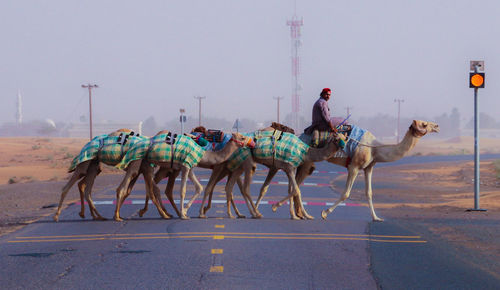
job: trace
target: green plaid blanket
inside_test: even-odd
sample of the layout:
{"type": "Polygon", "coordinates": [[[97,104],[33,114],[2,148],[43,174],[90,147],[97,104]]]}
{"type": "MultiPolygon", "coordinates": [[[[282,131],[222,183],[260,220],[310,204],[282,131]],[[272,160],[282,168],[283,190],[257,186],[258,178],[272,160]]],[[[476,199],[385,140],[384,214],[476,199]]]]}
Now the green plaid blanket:
{"type": "Polygon", "coordinates": [[[73,159],[68,172],[74,171],[78,164],[89,160],[96,159],[108,165],[114,166],[119,163],[126,152],[138,142],[149,139],[148,137],[140,136],[128,136],[126,143],[122,147],[121,141],[125,136],[108,136],[108,134],[104,134],[95,137],[83,147],[79,155],[73,159]]]}
{"type": "Polygon", "coordinates": [[[258,131],[254,132],[254,140],[256,144],[255,148],[252,149],[255,157],[263,159],[269,159],[274,157],[274,159],[291,163],[295,167],[299,166],[303,161],[306,153],[310,147],[293,134],[287,133],[282,133],[280,141],[278,139],[281,132],[276,130],[277,131],[258,131]]]}
{"type": "Polygon", "coordinates": [[[243,162],[250,156],[251,156],[251,149],[245,146],[246,147],[241,147],[236,150],[230,157],[228,160],[228,164],[227,166],[228,168],[231,172],[235,170],[240,167],[243,162]]]}
{"type": "Polygon", "coordinates": [[[155,164],[172,162],[172,155],[174,163],[182,163],[191,168],[197,165],[203,157],[205,150],[189,137],[182,135],[178,135],[174,144],[172,145],[167,143],[166,140],[168,134],[161,134],[151,138],[147,141],[138,142],[135,146],[129,149],[120,163],[116,165],[117,168],[122,169],[126,169],[131,161],[145,158],[147,155],[147,160],[155,164]]]}

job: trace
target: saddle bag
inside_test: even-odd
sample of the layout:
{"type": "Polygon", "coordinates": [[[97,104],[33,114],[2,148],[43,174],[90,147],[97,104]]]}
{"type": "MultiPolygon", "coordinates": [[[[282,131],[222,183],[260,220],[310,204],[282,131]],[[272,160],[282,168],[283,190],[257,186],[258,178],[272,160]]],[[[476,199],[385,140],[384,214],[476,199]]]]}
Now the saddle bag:
{"type": "Polygon", "coordinates": [[[220,130],[208,129],[207,134],[205,137],[206,140],[213,143],[220,143],[223,141],[224,137],[224,133],[220,130]]]}

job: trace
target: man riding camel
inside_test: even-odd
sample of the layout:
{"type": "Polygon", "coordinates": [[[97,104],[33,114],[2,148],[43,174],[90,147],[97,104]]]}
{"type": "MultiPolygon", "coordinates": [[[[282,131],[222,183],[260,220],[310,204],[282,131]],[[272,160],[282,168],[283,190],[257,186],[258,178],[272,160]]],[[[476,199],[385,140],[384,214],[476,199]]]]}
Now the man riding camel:
{"type": "Polygon", "coordinates": [[[336,126],[342,122],[341,118],[332,118],[330,115],[330,110],[328,106],[328,101],[331,97],[331,88],[325,88],[320,92],[320,97],[315,103],[312,110],[312,124],[304,130],[304,133],[308,135],[312,135],[313,145],[315,142],[315,140],[318,140],[319,132],[328,131],[332,132],[337,133],[336,126]]]}

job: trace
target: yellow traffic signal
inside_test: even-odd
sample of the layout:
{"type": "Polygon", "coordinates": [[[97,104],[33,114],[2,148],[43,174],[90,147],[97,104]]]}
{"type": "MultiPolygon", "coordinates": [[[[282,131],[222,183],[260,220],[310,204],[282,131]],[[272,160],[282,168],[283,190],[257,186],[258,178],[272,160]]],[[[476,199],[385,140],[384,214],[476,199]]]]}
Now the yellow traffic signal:
{"type": "Polygon", "coordinates": [[[485,74],[483,73],[470,73],[469,82],[469,87],[472,88],[484,88],[485,74]]]}

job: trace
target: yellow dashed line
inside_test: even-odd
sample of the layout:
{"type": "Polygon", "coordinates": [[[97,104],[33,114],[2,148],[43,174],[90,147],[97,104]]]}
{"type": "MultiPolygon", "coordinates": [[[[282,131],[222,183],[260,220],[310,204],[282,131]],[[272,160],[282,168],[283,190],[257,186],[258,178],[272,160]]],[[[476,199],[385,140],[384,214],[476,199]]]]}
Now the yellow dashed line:
{"type": "Polygon", "coordinates": [[[213,254],[223,254],[223,249],[212,249],[211,252],[213,254]]]}
{"type": "Polygon", "coordinates": [[[224,235],[214,235],[213,238],[215,240],[219,240],[224,239],[224,235]]]}
{"type": "Polygon", "coordinates": [[[221,273],[223,272],[224,268],[223,266],[211,266],[210,268],[210,272],[214,272],[221,273]]]}
{"type": "Polygon", "coordinates": [[[222,195],[218,195],[216,196],[220,198],[224,198],[227,196],[225,195],[224,195],[220,194],[222,195]]]}
{"type": "Polygon", "coordinates": [[[222,220],[224,218],[222,217],[217,217],[214,219],[222,220]]]}
{"type": "Polygon", "coordinates": [[[222,208],[225,206],[222,204],[217,204],[216,207],[218,208],[222,208]]]}
{"type": "Polygon", "coordinates": [[[215,225],[215,228],[225,228],[225,225],[215,225]]]}
{"type": "Polygon", "coordinates": [[[223,213],[225,211],[219,210],[217,210],[216,213],[223,213]]]}

